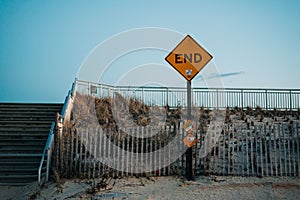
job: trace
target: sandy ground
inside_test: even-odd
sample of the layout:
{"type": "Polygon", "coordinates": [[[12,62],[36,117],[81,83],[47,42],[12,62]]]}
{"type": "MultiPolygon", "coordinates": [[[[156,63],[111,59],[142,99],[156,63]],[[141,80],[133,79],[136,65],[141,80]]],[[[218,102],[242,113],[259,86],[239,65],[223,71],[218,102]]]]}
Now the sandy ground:
{"type": "Polygon", "coordinates": [[[111,179],[106,188],[101,188],[93,187],[94,183],[76,179],[70,180],[63,180],[63,183],[59,186],[55,183],[48,183],[40,190],[35,183],[24,187],[14,187],[0,186],[0,194],[1,200],[5,199],[40,199],[103,199],[178,199],[182,200],[187,199],[272,199],[300,199],[300,177],[266,177],[262,178],[250,177],[241,177],[201,176],[192,181],[186,181],[178,177],[164,177],[111,179]]]}

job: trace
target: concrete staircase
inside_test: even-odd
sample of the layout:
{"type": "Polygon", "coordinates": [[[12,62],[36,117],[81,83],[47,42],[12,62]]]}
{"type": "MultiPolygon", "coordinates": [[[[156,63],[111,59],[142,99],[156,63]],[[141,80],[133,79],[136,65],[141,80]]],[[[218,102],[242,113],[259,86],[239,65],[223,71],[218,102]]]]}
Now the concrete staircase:
{"type": "MultiPolygon", "coordinates": [[[[23,185],[38,180],[38,170],[42,155],[47,139],[52,122],[55,121],[56,114],[61,112],[63,104],[40,104],[0,103],[0,185],[23,185]]],[[[45,172],[46,165],[44,163],[42,172],[45,172]]]]}

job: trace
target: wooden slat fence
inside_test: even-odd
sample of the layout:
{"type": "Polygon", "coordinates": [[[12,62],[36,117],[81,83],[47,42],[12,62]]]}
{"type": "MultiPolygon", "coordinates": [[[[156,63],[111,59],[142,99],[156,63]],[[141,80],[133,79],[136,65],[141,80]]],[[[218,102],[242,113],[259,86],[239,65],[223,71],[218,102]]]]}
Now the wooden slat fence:
{"type": "MultiPolygon", "coordinates": [[[[162,160],[167,159],[172,153],[171,149],[169,155],[163,154],[155,154],[155,157],[146,157],[148,152],[154,151],[163,147],[168,144],[175,135],[179,136],[182,149],[185,145],[182,141],[185,135],[181,125],[176,127],[163,127],[160,132],[149,138],[139,138],[137,134],[147,134],[151,130],[147,128],[114,130],[107,129],[101,130],[93,129],[77,130],[68,128],[64,128],[61,133],[57,132],[55,138],[54,167],[59,173],[65,177],[77,177],[89,179],[100,177],[106,175],[114,177],[121,176],[153,176],[176,175],[185,175],[185,166],[186,154],[181,155],[176,161],[165,167],[161,166],[162,160]],[[117,162],[120,157],[120,151],[113,152],[111,147],[112,143],[122,149],[139,154],[128,154],[125,162],[118,162],[118,170],[111,169],[100,162],[99,157],[112,153],[116,156],[113,162],[117,162]],[[155,164],[163,168],[156,170],[146,173],[132,173],[133,169],[139,165],[139,159],[146,159],[146,163],[150,166],[155,164]],[[107,138],[112,142],[104,142],[103,137],[107,138]],[[137,156],[134,160],[132,156],[137,156]]],[[[210,174],[223,175],[248,176],[300,176],[300,157],[299,124],[277,124],[269,125],[263,124],[250,127],[242,125],[233,125],[226,124],[222,125],[221,132],[208,131],[207,127],[198,126],[198,130],[194,133],[198,141],[193,148],[193,163],[196,175],[210,174]]]]}

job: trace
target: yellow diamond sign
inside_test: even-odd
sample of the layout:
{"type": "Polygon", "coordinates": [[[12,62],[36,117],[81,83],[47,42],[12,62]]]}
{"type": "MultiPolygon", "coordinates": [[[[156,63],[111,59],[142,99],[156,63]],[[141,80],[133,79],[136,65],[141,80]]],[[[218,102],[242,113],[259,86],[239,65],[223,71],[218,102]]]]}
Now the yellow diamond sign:
{"type": "Polygon", "coordinates": [[[165,60],[183,76],[189,81],[191,81],[204,67],[213,57],[202,47],[189,35],[187,35],[173,50],[165,59],[165,60]]]}

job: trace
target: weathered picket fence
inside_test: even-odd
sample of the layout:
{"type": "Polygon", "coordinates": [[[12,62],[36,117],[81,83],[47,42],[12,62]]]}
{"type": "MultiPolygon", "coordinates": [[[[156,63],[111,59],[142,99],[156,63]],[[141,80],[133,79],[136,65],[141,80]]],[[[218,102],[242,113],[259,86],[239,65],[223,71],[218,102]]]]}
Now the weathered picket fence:
{"type": "MultiPolygon", "coordinates": [[[[185,175],[185,165],[186,155],[184,154],[168,166],[162,167],[160,163],[171,155],[172,151],[167,154],[155,154],[155,157],[146,158],[148,165],[159,165],[159,169],[146,173],[132,173],[132,168],[139,165],[138,160],[148,155],[148,153],[164,147],[177,135],[180,140],[181,148],[185,148],[184,143],[182,141],[185,135],[181,124],[176,127],[165,127],[156,134],[148,138],[139,138],[140,134],[145,134],[150,130],[146,128],[119,130],[103,129],[97,130],[93,129],[77,130],[70,128],[65,128],[56,134],[55,142],[54,161],[54,168],[66,177],[79,177],[89,179],[101,177],[107,175],[116,177],[123,176],[151,176],[174,175],[185,175]],[[120,152],[112,152],[111,147],[112,144],[130,152],[139,153],[130,155],[123,162],[119,163],[119,170],[115,170],[101,163],[98,157],[104,155],[109,152],[115,154],[115,162],[119,161],[120,152]],[[104,136],[111,142],[103,142],[104,136]],[[133,159],[132,155],[141,157],[133,159]],[[130,132],[135,134],[126,134],[130,132]]],[[[300,153],[299,124],[290,124],[275,124],[269,125],[263,124],[250,127],[242,125],[233,125],[225,124],[221,126],[222,131],[218,133],[214,132],[209,132],[203,127],[198,128],[195,132],[197,142],[193,147],[193,163],[195,175],[209,174],[224,175],[251,176],[300,176],[300,153]]]]}

